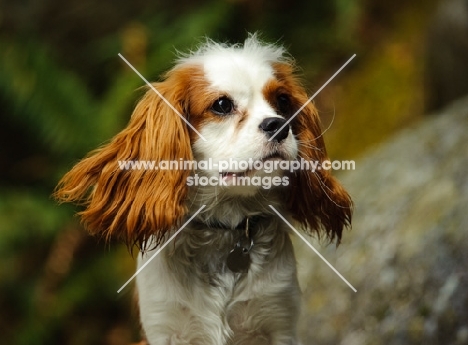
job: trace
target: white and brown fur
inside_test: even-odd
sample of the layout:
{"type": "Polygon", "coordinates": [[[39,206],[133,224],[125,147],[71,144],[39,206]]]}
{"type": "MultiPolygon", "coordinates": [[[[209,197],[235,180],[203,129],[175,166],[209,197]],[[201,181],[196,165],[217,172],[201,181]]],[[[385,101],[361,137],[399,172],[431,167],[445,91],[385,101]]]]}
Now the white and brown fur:
{"type": "MultiPolygon", "coordinates": [[[[187,186],[186,179],[196,173],[202,176],[217,176],[219,171],[147,170],[119,171],[117,160],[201,160],[210,158],[215,162],[232,158],[238,160],[296,160],[302,158],[321,162],[327,158],[318,115],[313,105],[309,104],[296,116],[277,139],[268,141],[272,134],[308,100],[307,95],[295,76],[293,63],[281,47],[260,42],[255,35],[250,35],[243,45],[225,45],[208,41],[196,51],[180,58],[162,81],[153,85],[207,140],[203,141],[153,90],[148,90],[136,107],[127,127],[115,136],[110,143],[92,152],[68,172],[61,181],[55,195],[60,201],[85,203],[85,208],[80,214],[85,225],[91,233],[121,239],[140,246],[139,267],[192,215],[204,204],[204,209],[136,278],[141,321],[148,343],[152,345],[297,345],[296,327],[300,304],[300,292],[296,275],[296,262],[288,228],[268,205],[272,205],[290,221],[307,233],[322,234],[339,243],[343,229],[351,220],[351,199],[335,178],[327,170],[286,172],[276,170],[272,175],[289,177],[289,185],[266,189],[256,186],[187,186]],[[227,256],[238,240],[238,226],[253,216],[258,219],[252,230],[251,265],[246,273],[234,273],[226,265],[227,256]],[[264,129],[265,119],[273,119],[273,128],[264,129]],[[224,112],[219,113],[220,102],[224,102],[224,112]]],[[[246,175],[269,175],[258,171],[225,171],[223,175],[228,181],[236,173],[246,175]]]]}

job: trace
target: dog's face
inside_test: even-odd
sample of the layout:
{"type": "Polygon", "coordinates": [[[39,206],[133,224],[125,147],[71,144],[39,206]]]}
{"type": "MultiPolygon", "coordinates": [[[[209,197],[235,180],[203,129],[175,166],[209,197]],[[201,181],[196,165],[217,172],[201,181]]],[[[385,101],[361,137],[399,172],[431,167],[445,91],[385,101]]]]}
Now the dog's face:
{"type": "Polygon", "coordinates": [[[210,91],[206,93],[213,96],[206,100],[210,121],[206,121],[199,131],[208,141],[197,139],[193,148],[204,158],[212,158],[216,160],[226,160],[230,158],[242,160],[262,160],[272,156],[276,156],[291,160],[296,158],[298,149],[296,140],[289,125],[270,142],[270,137],[285,124],[286,120],[292,115],[292,98],[293,90],[289,90],[277,78],[274,67],[261,61],[249,61],[248,57],[240,56],[235,62],[224,55],[208,58],[203,67],[210,91]]]}
{"type": "MultiPolygon", "coordinates": [[[[295,84],[290,70],[285,71],[287,65],[273,64],[242,51],[219,51],[205,57],[200,63],[196,74],[201,75],[204,80],[199,86],[190,88],[193,92],[187,94],[188,99],[184,103],[189,105],[185,110],[192,119],[199,119],[193,122],[202,136],[192,136],[192,147],[196,161],[212,161],[211,170],[205,168],[201,173],[211,177],[221,177],[236,192],[231,180],[235,177],[267,176],[265,169],[252,169],[252,163],[246,168],[247,162],[257,162],[256,167],[267,161],[281,160],[292,161],[298,158],[298,142],[290,124],[286,123],[298,108],[300,103],[294,96],[298,94],[292,87],[299,87],[295,84]]],[[[273,173],[268,169],[269,175],[279,176],[283,173],[277,169],[273,173]]],[[[251,186],[253,190],[261,187],[251,186]]]]}
{"type": "MultiPolygon", "coordinates": [[[[79,163],[63,178],[56,193],[57,198],[63,201],[85,201],[86,208],[81,215],[90,232],[121,237],[131,243],[144,243],[151,235],[161,241],[167,232],[183,220],[188,211],[188,178],[198,173],[210,177],[220,177],[230,183],[235,175],[246,176],[265,175],[265,171],[233,166],[220,168],[219,162],[290,161],[302,159],[320,163],[327,158],[318,115],[312,104],[306,104],[308,96],[294,75],[294,68],[281,48],[260,43],[252,36],[241,46],[224,46],[209,42],[198,51],[178,61],[175,67],[167,73],[163,82],[153,84],[160,94],[150,89],[137,105],[128,126],[107,145],[101,148],[79,163]],[[212,161],[213,167],[193,170],[119,170],[118,161],[212,161]]],[[[289,182],[284,188],[284,207],[309,231],[323,231],[332,239],[340,239],[343,227],[349,223],[351,215],[351,200],[346,192],[327,170],[286,172],[276,170],[273,175],[288,174],[289,182]]],[[[236,193],[240,187],[228,183],[227,188],[240,197],[246,193],[236,193]]],[[[261,187],[255,186],[247,190],[249,195],[261,192],[261,187]]],[[[203,188],[198,185],[189,188],[203,188]]]]}

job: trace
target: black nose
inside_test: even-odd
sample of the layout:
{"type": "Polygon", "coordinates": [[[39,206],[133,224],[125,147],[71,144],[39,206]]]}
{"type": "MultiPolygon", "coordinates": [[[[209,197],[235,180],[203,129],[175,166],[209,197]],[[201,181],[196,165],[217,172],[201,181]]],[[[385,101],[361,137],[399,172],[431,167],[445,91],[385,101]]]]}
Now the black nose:
{"type": "Polygon", "coordinates": [[[287,138],[290,128],[289,124],[285,126],[280,130],[286,122],[287,121],[283,119],[278,117],[270,117],[266,118],[260,123],[259,128],[265,133],[268,138],[274,137],[272,141],[280,142],[287,138]]]}

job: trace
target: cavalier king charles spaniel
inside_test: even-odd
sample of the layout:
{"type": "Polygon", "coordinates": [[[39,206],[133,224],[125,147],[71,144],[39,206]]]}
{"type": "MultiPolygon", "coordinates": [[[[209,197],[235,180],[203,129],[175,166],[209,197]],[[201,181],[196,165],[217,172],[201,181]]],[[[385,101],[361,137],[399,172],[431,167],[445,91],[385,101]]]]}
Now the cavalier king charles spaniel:
{"type": "Polygon", "coordinates": [[[287,220],[308,234],[322,235],[339,244],[344,227],[350,226],[352,203],[349,195],[327,169],[283,169],[287,164],[302,161],[322,162],[328,159],[317,112],[297,78],[293,61],[280,46],[261,43],[255,35],[250,35],[242,45],[219,44],[208,40],[198,50],[179,57],[176,64],[161,81],[153,84],[137,104],[127,126],[108,143],[92,152],[63,177],[54,194],[61,202],[77,202],[85,206],[79,214],[89,232],[109,238],[118,238],[139,247],[138,267],[145,266],[136,277],[136,284],[141,323],[147,343],[153,345],[298,345],[296,330],[300,306],[300,291],[297,278],[295,258],[288,225],[274,212],[273,207],[287,220]],[[123,169],[119,162],[207,162],[211,164],[192,164],[190,169],[136,168],[123,169]],[[256,168],[267,164],[276,168],[268,171],[256,168]],[[183,230],[168,244],[169,238],[184,225],[183,230]]]}

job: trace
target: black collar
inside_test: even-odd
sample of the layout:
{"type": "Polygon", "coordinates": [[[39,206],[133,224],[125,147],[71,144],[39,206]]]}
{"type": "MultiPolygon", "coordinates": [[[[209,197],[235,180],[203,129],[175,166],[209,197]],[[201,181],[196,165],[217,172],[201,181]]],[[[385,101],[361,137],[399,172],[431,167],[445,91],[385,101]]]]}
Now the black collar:
{"type": "Polygon", "coordinates": [[[258,223],[265,216],[259,215],[253,215],[255,216],[250,216],[246,217],[238,224],[234,227],[230,226],[226,226],[226,225],[217,220],[209,221],[204,224],[211,228],[229,230],[245,230],[247,227],[251,230],[255,229],[255,227],[258,223]]]}
{"type": "Polygon", "coordinates": [[[192,223],[201,229],[207,227],[211,229],[235,230],[245,230],[248,224],[248,229],[253,230],[257,227],[256,226],[262,218],[265,218],[265,215],[254,215],[246,217],[239,223],[234,227],[228,226],[216,219],[212,220],[205,221],[193,220],[192,223]]]}

